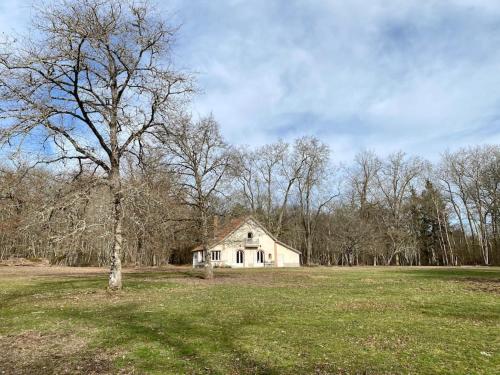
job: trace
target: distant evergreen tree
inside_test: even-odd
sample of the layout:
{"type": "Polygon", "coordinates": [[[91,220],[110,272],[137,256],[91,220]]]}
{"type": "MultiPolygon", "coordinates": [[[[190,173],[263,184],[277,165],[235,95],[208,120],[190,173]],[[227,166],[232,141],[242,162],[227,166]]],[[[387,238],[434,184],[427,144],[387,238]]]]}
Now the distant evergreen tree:
{"type": "Polygon", "coordinates": [[[419,263],[423,265],[444,265],[449,263],[448,244],[446,231],[449,226],[443,198],[431,181],[427,180],[424,189],[419,196],[413,189],[411,199],[410,208],[413,225],[419,246],[420,259],[419,263]]]}

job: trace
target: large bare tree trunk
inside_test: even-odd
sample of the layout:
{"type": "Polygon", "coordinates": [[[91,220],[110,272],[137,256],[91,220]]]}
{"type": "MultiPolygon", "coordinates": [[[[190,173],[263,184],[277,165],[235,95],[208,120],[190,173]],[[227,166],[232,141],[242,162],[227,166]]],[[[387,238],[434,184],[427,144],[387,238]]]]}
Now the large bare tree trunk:
{"type": "Polygon", "coordinates": [[[119,171],[114,171],[110,179],[111,185],[111,189],[113,209],[112,215],[113,225],[113,243],[111,257],[111,261],[109,279],[109,289],[114,290],[122,289],[121,260],[121,256],[123,240],[122,227],[123,222],[122,201],[121,181],[120,180],[119,171]]]}
{"type": "Polygon", "coordinates": [[[313,247],[311,235],[310,234],[306,234],[306,263],[307,265],[311,265],[312,263],[312,247],[313,247]]]}
{"type": "Polygon", "coordinates": [[[205,251],[206,257],[204,271],[204,278],[207,279],[213,279],[214,276],[213,271],[213,265],[211,261],[211,253],[208,249],[206,250],[205,251]]]}
{"type": "Polygon", "coordinates": [[[206,213],[202,212],[201,217],[201,226],[202,242],[205,256],[204,273],[204,279],[213,279],[214,275],[213,274],[213,264],[211,258],[211,253],[209,249],[208,242],[208,219],[206,213]]]}

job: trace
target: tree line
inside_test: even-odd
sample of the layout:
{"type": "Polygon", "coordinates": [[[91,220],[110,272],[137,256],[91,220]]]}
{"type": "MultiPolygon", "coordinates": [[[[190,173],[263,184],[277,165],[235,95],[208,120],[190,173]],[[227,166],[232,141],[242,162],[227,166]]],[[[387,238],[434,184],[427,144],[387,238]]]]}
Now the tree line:
{"type": "MultiPolygon", "coordinates": [[[[197,90],[191,75],[174,68],[171,57],[177,29],[169,25],[151,3],[111,0],[57,0],[37,10],[32,33],[22,38],[7,38],[0,43],[0,138],[3,160],[0,166],[0,259],[15,256],[50,258],[53,263],[72,265],[110,265],[110,289],[121,288],[121,263],[147,265],[190,262],[190,248],[201,242],[208,249],[214,216],[223,219],[252,213],[278,238],[303,251],[304,264],[353,265],[363,264],[430,265],[499,264],[498,219],[499,145],[483,145],[446,153],[435,164],[398,152],[382,158],[369,151],[360,152],[349,166],[334,164],[328,146],[314,137],[302,137],[291,143],[282,141],[256,148],[231,146],[224,140],[214,116],[195,118],[188,111],[191,97],[197,90]]],[[[209,262],[206,269],[209,278],[213,269],[209,262]]]]}
{"type": "MultiPolygon", "coordinates": [[[[217,123],[212,119],[205,119],[183,130],[181,140],[169,135],[168,146],[157,147],[140,165],[133,158],[126,158],[122,167],[123,231],[122,259],[128,264],[141,265],[181,264],[191,262],[190,249],[204,241],[208,242],[213,230],[213,219],[216,215],[221,226],[229,218],[252,214],[278,238],[302,251],[304,264],[339,265],[499,265],[499,209],[500,147],[485,145],[444,153],[440,161],[434,164],[399,152],[381,158],[368,150],[359,153],[348,166],[332,166],[328,147],[315,138],[303,137],[290,144],[282,141],[256,148],[236,149],[223,141],[217,123]]],[[[53,263],[69,265],[107,265],[112,250],[113,218],[108,187],[101,182],[103,178],[84,171],[76,179],[74,173],[12,162],[0,168],[0,260],[15,256],[31,258],[49,258],[53,263]]]]}

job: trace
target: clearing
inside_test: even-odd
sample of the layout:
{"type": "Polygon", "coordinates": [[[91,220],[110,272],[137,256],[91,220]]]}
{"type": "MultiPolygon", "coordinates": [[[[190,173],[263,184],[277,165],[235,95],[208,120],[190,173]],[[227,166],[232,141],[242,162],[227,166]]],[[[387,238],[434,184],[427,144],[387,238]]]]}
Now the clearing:
{"type": "Polygon", "coordinates": [[[106,292],[107,270],[92,268],[0,266],[0,374],[401,374],[489,374],[500,373],[500,268],[328,268],[216,270],[216,280],[210,281],[201,280],[199,271],[184,267],[157,269],[127,270],[124,276],[124,290],[113,294],[106,292]]]}

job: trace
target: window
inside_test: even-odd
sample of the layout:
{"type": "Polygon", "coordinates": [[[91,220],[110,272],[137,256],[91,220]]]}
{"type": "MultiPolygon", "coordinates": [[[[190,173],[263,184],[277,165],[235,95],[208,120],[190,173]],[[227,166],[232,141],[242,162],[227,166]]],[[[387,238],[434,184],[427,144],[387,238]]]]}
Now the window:
{"type": "Polygon", "coordinates": [[[221,257],[221,251],[212,251],[211,254],[211,260],[214,261],[220,261],[221,257]]]}
{"type": "Polygon", "coordinates": [[[241,264],[244,262],[244,254],[243,250],[238,250],[236,256],[236,263],[241,264]]]}
{"type": "Polygon", "coordinates": [[[253,233],[252,232],[248,232],[247,237],[248,239],[252,239],[253,237],[253,233]]]}
{"type": "Polygon", "coordinates": [[[257,253],[257,263],[264,263],[264,259],[265,255],[264,256],[264,251],[260,250],[257,253]]]}

